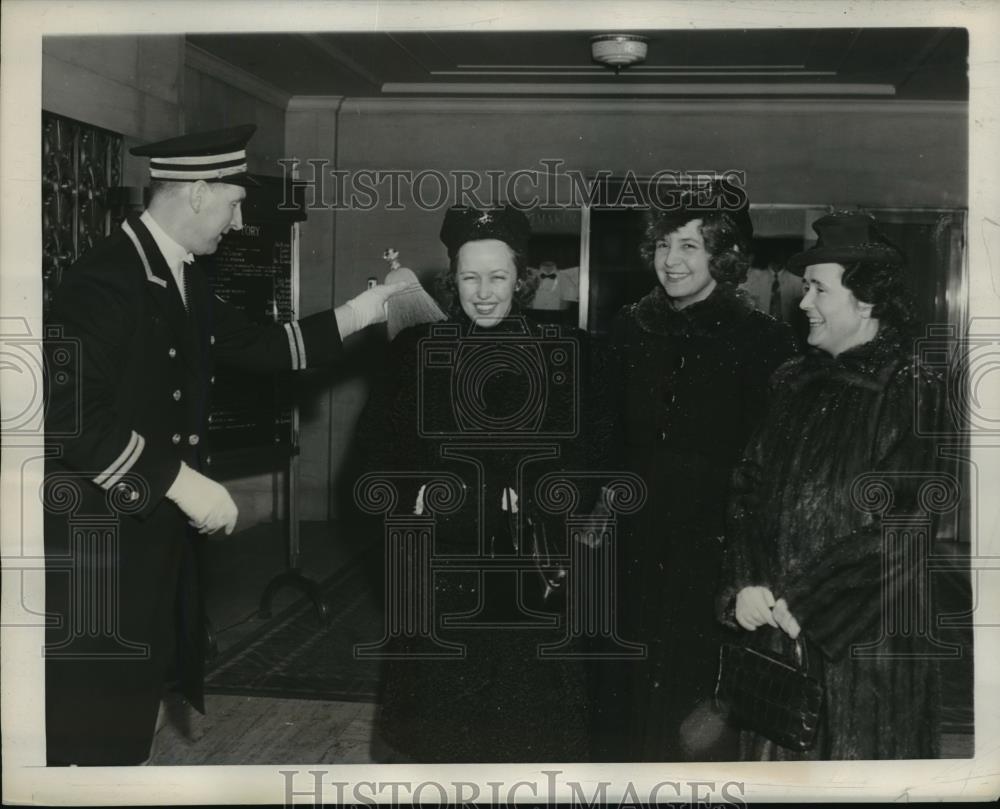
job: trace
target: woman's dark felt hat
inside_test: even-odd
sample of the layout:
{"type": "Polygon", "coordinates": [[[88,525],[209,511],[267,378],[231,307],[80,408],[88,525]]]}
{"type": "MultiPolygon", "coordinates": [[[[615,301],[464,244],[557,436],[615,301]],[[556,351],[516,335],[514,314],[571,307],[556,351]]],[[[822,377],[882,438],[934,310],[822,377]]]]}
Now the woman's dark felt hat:
{"type": "Polygon", "coordinates": [[[517,254],[526,252],[531,232],[530,224],[524,213],[518,209],[508,205],[503,205],[492,208],[479,209],[468,206],[453,206],[447,211],[440,232],[440,238],[447,248],[449,257],[453,257],[466,242],[477,240],[494,239],[506,242],[517,254]]]}
{"type": "Polygon", "coordinates": [[[678,221],[682,220],[703,219],[723,213],[730,218],[737,229],[740,237],[748,243],[752,241],[754,233],[753,225],[749,210],[749,201],[745,193],[735,187],[729,180],[716,178],[705,188],[688,190],[682,195],[676,217],[678,221]],[[724,205],[727,199],[741,199],[738,205],[724,205]],[[706,199],[711,200],[710,204],[705,204],[706,199]]]}
{"type": "Polygon", "coordinates": [[[849,211],[831,213],[817,220],[812,226],[817,235],[817,241],[813,247],[792,256],[787,263],[787,268],[792,271],[801,274],[806,266],[823,263],[835,263],[844,264],[861,260],[877,260],[901,266],[904,261],[902,252],[881,233],[873,216],[863,212],[849,211]]]}

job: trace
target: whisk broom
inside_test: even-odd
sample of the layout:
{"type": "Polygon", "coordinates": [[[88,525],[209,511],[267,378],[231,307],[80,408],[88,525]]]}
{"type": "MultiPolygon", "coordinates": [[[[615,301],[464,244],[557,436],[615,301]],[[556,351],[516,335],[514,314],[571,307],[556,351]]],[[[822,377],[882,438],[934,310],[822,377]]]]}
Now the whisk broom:
{"type": "Polygon", "coordinates": [[[446,320],[447,317],[434,300],[423,288],[413,271],[401,265],[398,259],[398,251],[389,247],[382,256],[390,263],[390,270],[385,279],[386,284],[405,282],[409,285],[387,301],[387,331],[389,340],[393,340],[397,334],[409,327],[446,320]]]}

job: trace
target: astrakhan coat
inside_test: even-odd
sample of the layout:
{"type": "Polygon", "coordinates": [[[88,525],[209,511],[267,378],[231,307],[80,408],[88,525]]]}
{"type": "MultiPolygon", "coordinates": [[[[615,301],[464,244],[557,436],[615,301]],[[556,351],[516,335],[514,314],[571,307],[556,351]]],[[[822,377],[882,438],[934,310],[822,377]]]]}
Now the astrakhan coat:
{"type": "Polygon", "coordinates": [[[285,325],[257,326],[212,294],[202,270],[189,271],[188,312],[156,243],[139,218],[132,217],[67,271],[54,300],[46,346],[48,364],[47,457],[45,493],[46,608],[50,618],[46,636],[46,700],[48,761],[53,764],[124,765],[147,759],[164,682],[175,682],[195,706],[202,710],[203,618],[197,571],[201,537],[189,529],[186,516],[165,495],[182,463],[205,471],[207,422],[216,363],[256,372],[293,370],[331,361],[342,352],[334,316],[329,311],[285,325]]]}
{"type": "MultiPolygon", "coordinates": [[[[419,488],[441,471],[461,482],[463,504],[451,513],[437,512],[432,556],[436,564],[473,557],[465,569],[437,567],[429,579],[433,587],[432,628],[441,642],[463,650],[459,658],[419,659],[416,654],[427,650],[424,634],[394,638],[386,650],[376,723],[377,757],[425,762],[501,762],[586,761],[588,757],[584,672],[580,661],[540,657],[538,646],[558,644],[566,638],[565,595],[557,566],[545,563],[567,552],[560,519],[547,519],[544,537],[526,525],[530,513],[537,528],[542,519],[535,507],[535,485],[547,472],[584,470],[587,463],[580,433],[588,417],[580,408],[577,375],[565,361],[575,355],[584,367],[583,344],[578,335],[552,337],[516,313],[492,329],[475,329],[469,319],[408,329],[395,338],[386,376],[374,391],[358,429],[367,471],[391,477],[400,496],[396,514],[412,514],[419,498],[429,515],[436,509],[429,495],[424,502],[419,488]],[[544,419],[533,426],[516,418],[517,413],[544,412],[544,419]],[[516,571],[497,571],[505,559],[522,566],[516,571]],[[533,385],[525,368],[541,370],[533,385]],[[508,487],[517,497],[503,499],[508,487]]],[[[370,527],[373,542],[380,542],[383,526],[380,521],[370,527]]],[[[407,553],[403,562],[411,567],[422,563],[417,553],[407,553]]],[[[411,574],[388,573],[387,587],[411,574]]]]}
{"type": "MultiPolygon", "coordinates": [[[[874,340],[833,357],[815,350],[786,364],[774,375],[774,400],[767,421],[752,440],[735,476],[725,577],[718,602],[721,620],[735,629],[735,596],[745,585],[766,585],[776,598],[785,598],[807,644],[810,667],[823,681],[826,701],[815,748],[801,756],[747,731],[741,741],[743,759],[887,759],[935,757],[938,753],[939,678],[937,654],[942,651],[927,636],[911,631],[928,615],[930,591],[919,560],[926,560],[934,538],[920,524],[933,525],[934,513],[956,505],[957,485],[935,454],[944,393],[941,375],[915,362],[911,349],[894,333],[884,328],[874,340]],[[884,517],[900,522],[902,542],[883,552],[884,517]],[[923,531],[928,543],[919,554],[916,537],[923,531]]],[[[782,631],[765,625],[752,632],[738,630],[741,642],[789,651],[782,631]]]]}

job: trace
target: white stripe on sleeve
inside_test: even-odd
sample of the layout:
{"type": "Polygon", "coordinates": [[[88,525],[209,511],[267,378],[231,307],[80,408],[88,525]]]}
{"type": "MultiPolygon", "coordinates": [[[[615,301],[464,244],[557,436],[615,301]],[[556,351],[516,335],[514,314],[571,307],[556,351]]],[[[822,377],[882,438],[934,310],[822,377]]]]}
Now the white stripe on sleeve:
{"type": "Polygon", "coordinates": [[[291,370],[299,370],[301,366],[299,351],[295,335],[290,323],[286,323],[284,326],[288,338],[291,361],[291,370]]]}
{"type": "Polygon", "coordinates": [[[297,320],[291,322],[292,331],[295,337],[299,352],[300,362],[300,369],[307,367],[307,360],[304,340],[297,320]]]}
{"type": "Polygon", "coordinates": [[[101,473],[94,478],[94,482],[106,489],[108,489],[133,467],[144,449],[145,443],[144,438],[133,430],[128,443],[122,453],[101,473]]]}

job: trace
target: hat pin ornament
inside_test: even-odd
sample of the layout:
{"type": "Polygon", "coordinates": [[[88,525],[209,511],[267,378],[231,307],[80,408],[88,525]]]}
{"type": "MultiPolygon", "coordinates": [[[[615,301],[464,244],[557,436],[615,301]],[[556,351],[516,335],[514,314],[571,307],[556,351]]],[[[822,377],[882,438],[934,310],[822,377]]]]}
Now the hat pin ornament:
{"type": "Polygon", "coordinates": [[[406,283],[405,289],[388,299],[386,306],[387,312],[387,331],[390,341],[402,331],[413,326],[447,320],[447,317],[434,300],[423,288],[413,271],[401,265],[398,251],[391,247],[384,250],[383,257],[389,264],[389,271],[385,278],[385,284],[406,283]]]}

